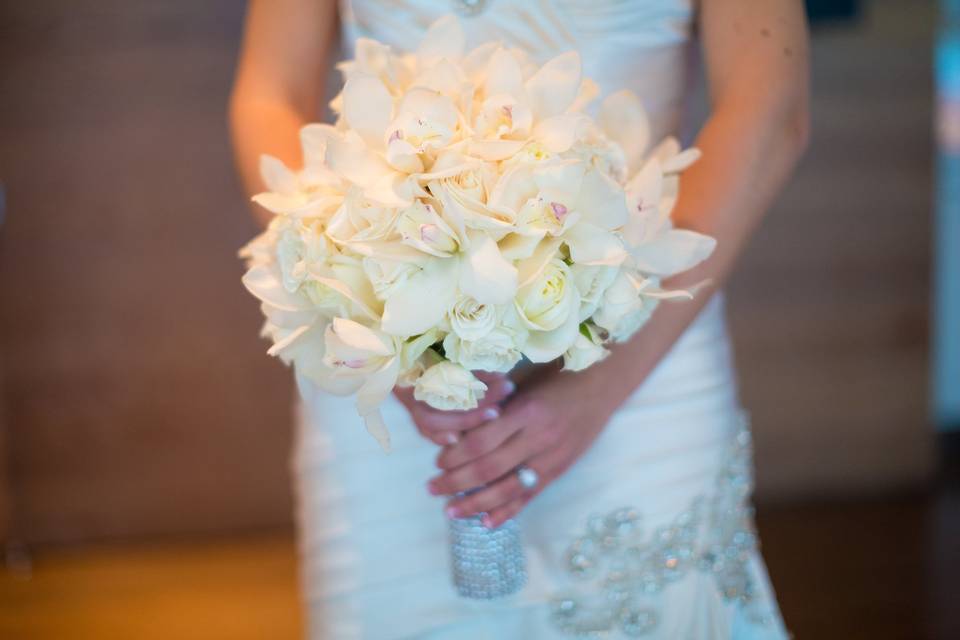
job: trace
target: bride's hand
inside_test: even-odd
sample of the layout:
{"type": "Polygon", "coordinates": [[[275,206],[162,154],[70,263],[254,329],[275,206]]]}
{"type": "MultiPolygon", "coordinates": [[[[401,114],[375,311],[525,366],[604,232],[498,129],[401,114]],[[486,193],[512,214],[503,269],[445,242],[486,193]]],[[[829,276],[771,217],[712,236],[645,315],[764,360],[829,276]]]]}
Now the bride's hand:
{"type": "Polygon", "coordinates": [[[515,390],[516,386],[505,374],[483,372],[475,372],[476,377],[488,386],[484,396],[479,402],[477,408],[466,411],[441,411],[415,399],[412,388],[396,388],[393,393],[405,405],[421,435],[438,445],[447,445],[457,442],[464,432],[474,428],[499,417],[501,412],[500,404],[515,390]]]}
{"type": "Polygon", "coordinates": [[[620,401],[612,396],[603,378],[604,371],[599,367],[574,374],[554,372],[539,378],[527,386],[522,384],[515,395],[503,408],[499,418],[463,433],[458,442],[445,446],[438,457],[437,464],[444,472],[428,482],[428,490],[434,495],[451,495],[477,487],[485,486],[475,493],[451,501],[447,508],[448,516],[454,518],[485,512],[484,525],[494,528],[515,515],[536,495],[571,466],[589,447],[605,426],[620,401]],[[526,465],[538,475],[538,483],[534,488],[525,490],[515,472],[520,465],[526,465]]]}

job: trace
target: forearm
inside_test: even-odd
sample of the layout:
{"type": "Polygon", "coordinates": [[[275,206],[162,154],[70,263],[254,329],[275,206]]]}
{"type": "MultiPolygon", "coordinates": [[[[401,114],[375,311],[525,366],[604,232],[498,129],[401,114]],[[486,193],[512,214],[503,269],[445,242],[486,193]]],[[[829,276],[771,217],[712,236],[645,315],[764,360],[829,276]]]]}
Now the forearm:
{"type": "MultiPolygon", "coordinates": [[[[252,196],[265,190],[259,171],[259,159],[262,154],[268,154],[281,160],[290,167],[299,167],[303,164],[298,135],[301,127],[308,123],[308,118],[299,110],[284,102],[259,102],[255,100],[237,99],[231,103],[230,123],[235,162],[246,194],[252,196]]],[[[253,206],[251,211],[259,224],[265,226],[273,215],[261,207],[253,206]]]]}
{"type": "MultiPolygon", "coordinates": [[[[229,106],[229,120],[236,165],[247,194],[251,196],[264,190],[259,173],[259,159],[264,153],[276,157],[292,168],[302,167],[302,161],[298,135],[301,127],[316,118],[322,100],[322,79],[332,61],[332,48],[338,25],[336,0],[251,0],[245,25],[243,41],[229,106]]],[[[254,208],[254,215],[263,225],[271,218],[267,212],[254,208]]]]}
{"type": "Polygon", "coordinates": [[[703,151],[703,157],[682,176],[679,200],[673,216],[676,226],[695,230],[716,237],[717,248],[710,258],[695,268],[664,282],[666,288],[690,288],[700,283],[708,283],[697,290],[694,300],[662,303],[646,325],[630,340],[613,348],[611,356],[594,367],[593,375],[605,381],[605,393],[609,394],[612,406],[618,406],[647,376],[698,314],[715,291],[722,286],[753,231],[790,174],[805,147],[806,131],[804,105],[800,102],[797,110],[790,107],[774,110],[761,117],[735,105],[720,109],[709,119],[695,145],[703,151]]]}

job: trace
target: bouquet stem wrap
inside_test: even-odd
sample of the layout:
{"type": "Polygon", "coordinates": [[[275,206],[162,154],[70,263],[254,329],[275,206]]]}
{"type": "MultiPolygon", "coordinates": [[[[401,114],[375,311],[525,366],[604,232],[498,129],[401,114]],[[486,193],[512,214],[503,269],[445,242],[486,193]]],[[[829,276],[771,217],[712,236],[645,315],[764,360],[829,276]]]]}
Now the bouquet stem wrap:
{"type": "Polygon", "coordinates": [[[462,597],[474,599],[494,599],[514,594],[524,587],[527,581],[526,558],[522,542],[520,526],[517,520],[513,519],[507,521],[495,529],[488,528],[482,523],[480,514],[468,517],[449,520],[449,539],[452,580],[457,593],[462,597]]]}

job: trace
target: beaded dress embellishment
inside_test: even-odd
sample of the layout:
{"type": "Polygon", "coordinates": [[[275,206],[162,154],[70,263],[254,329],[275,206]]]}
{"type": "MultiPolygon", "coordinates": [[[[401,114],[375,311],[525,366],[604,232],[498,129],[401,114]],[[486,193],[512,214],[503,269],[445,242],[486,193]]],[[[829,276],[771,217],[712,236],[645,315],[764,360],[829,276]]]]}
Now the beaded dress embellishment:
{"type": "Polygon", "coordinates": [[[597,514],[588,518],[584,533],[573,541],[566,553],[567,572],[575,579],[589,583],[587,595],[558,595],[551,600],[551,621],[558,630],[572,636],[596,638],[618,634],[622,637],[641,637],[655,631],[658,624],[657,595],[694,570],[712,574],[723,599],[741,605],[755,624],[771,624],[772,614],[760,610],[748,564],[751,553],[757,549],[757,540],[753,527],[753,511],[749,501],[753,486],[751,437],[746,416],[742,416],[720,471],[714,496],[698,496],[669,526],[660,527],[648,535],[642,527],[640,514],[633,508],[623,507],[604,515],[597,514]]]}
{"type": "Polygon", "coordinates": [[[467,16],[477,15],[483,11],[486,7],[488,0],[452,0],[451,3],[455,11],[462,15],[467,16]]]}

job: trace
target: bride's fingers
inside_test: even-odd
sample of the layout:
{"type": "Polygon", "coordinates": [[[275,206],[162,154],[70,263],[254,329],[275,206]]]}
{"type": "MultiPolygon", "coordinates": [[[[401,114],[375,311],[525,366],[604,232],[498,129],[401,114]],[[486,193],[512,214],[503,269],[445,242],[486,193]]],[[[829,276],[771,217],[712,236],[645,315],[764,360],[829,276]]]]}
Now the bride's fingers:
{"type": "Polygon", "coordinates": [[[494,406],[465,411],[440,411],[418,404],[410,408],[411,416],[423,435],[440,444],[454,444],[462,437],[460,433],[469,430],[496,419],[500,416],[500,409],[494,406]]]}
{"type": "Polygon", "coordinates": [[[511,471],[531,457],[531,441],[521,432],[517,432],[492,452],[457,468],[445,472],[429,481],[428,490],[435,495],[450,495],[485,485],[492,482],[511,471]]]}
{"type": "Polygon", "coordinates": [[[516,388],[515,383],[503,373],[480,371],[474,371],[474,376],[487,386],[487,390],[484,396],[480,401],[481,406],[489,404],[499,403],[513,392],[516,388]]]}
{"type": "Polygon", "coordinates": [[[516,498],[505,504],[494,509],[486,514],[482,519],[483,524],[488,528],[493,529],[498,527],[508,520],[514,517],[536,496],[539,491],[535,491],[516,498]]]}
{"type": "Polygon", "coordinates": [[[462,434],[459,441],[443,448],[437,457],[436,464],[442,470],[454,469],[493,451],[523,427],[522,417],[508,409],[500,419],[493,420],[479,427],[462,434]]]}
{"type": "Polygon", "coordinates": [[[519,499],[532,497],[539,489],[551,480],[550,465],[550,454],[544,454],[527,461],[526,466],[538,473],[538,483],[536,487],[528,489],[521,484],[516,473],[512,471],[498,480],[472,494],[453,500],[448,504],[446,513],[450,517],[465,517],[480,513],[492,514],[507,505],[519,499]]]}
{"type": "Polygon", "coordinates": [[[411,389],[398,389],[394,392],[408,410],[421,434],[435,443],[443,445],[457,442],[461,436],[461,432],[468,431],[499,417],[501,412],[499,403],[506,399],[514,390],[516,385],[501,375],[497,378],[489,379],[487,392],[483,400],[476,409],[465,411],[440,411],[414,399],[411,389]]]}

